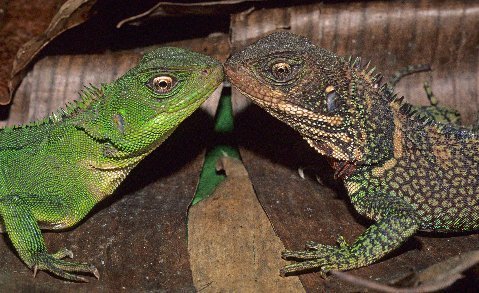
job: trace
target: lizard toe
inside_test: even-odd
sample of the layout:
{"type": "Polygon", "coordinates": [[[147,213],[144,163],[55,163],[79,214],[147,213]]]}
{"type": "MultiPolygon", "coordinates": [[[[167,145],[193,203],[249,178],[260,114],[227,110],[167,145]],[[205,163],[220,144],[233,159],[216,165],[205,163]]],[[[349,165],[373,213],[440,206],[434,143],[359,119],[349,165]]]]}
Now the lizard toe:
{"type": "Polygon", "coordinates": [[[68,280],[79,282],[88,282],[88,280],[81,276],[72,273],[89,273],[94,275],[99,280],[99,273],[96,267],[92,265],[85,263],[70,262],[60,259],[68,256],[68,257],[72,256],[71,250],[63,249],[58,252],[54,254],[42,253],[38,253],[35,257],[34,266],[33,264],[34,276],[35,276],[38,270],[42,270],[47,271],[55,275],[68,280]]]}
{"type": "Polygon", "coordinates": [[[326,263],[321,259],[317,259],[315,260],[305,261],[292,264],[288,265],[284,267],[280,270],[280,275],[283,277],[300,272],[308,271],[318,269],[321,274],[322,278],[326,277],[326,271],[322,271],[322,266],[326,263]]]}
{"type": "Polygon", "coordinates": [[[282,258],[287,259],[294,259],[305,260],[318,258],[330,254],[334,254],[336,250],[344,246],[337,247],[332,245],[327,245],[321,244],[311,241],[310,241],[305,244],[305,251],[294,251],[286,250],[282,252],[282,258]]]}
{"type": "Polygon", "coordinates": [[[285,266],[280,272],[282,276],[293,273],[318,269],[324,274],[333,269],[342,270],[346,270],[355,267],[356,258],[350,252],[350,247],[343,242],[339,243],[339,246],[326,245],[310,242],[306,245],[309,250],[299,251],[283,251],[282,256],[285,259],[291,259],[297,261],[296,263],[285,266]]]}

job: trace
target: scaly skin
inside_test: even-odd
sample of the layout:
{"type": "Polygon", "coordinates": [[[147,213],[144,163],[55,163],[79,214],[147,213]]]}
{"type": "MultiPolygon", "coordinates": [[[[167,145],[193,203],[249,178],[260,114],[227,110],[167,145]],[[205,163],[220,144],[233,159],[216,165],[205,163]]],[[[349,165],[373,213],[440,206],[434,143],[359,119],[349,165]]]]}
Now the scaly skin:
{"type": "Polygon", "coordinates": [[[145,55],[139,64],[113,83],[104,85],[99,89],[92,87],[81,92],[80,99],[42,120],[25,125],[0,130],[0,213],[7,233],[21,259],[34,271],[45,270],[63,278],[75,281],[87,281],[74,272],[87,272],[99,277],[97,269],[92,265],[61,260],[73,254],[65,248],[54,254],[48,254],[40,229],[62,229],[75,225],[91,210],[94,205],[114,191],[135,165],[164,141],[182,121],[201,105],[223,80],[222,65],[210,57],[178,48],[160,48],[145,55]]]}
{"type": "Polygon", "coordinates": [[[434,231],[470,231],[479,229],[479,136],[469,128],[446,122],[448,111],[436,115],[431,109],[410,105],[393,95],[390,84],[380,85],[380,75],[374,75],[374,70],[360,64],[360,59],[351,60],[339,57],[328,51],[315,46],[306,39],[286,32],[271,34],[232,56],[225,65],[225,71],[233,85],[269,113],[294,128],[320,153],[329,157],[338,177],[342,177],[354,208],[362,215],[376,221],[350,245],[340,238],[338,247],[308,242],[306,251],[285,251],[282,256],[300,261],[282,268],[282,274],[317,268],[324,272],[332,270],[347,270],[365,266],[377,261],[400,245],[419,230],[434,231]]]}

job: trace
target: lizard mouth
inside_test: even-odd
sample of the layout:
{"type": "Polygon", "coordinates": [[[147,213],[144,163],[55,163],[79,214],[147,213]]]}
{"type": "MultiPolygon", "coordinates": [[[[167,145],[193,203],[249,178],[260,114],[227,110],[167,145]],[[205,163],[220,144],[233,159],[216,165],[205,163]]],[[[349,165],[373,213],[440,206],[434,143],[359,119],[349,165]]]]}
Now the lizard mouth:
{"type": "Polygon", "coordinates": [[[273,89],[257,80],[257,77],[253,76],[248,69],[241,65],[232,65],[227,62],[225,65],[225,72],[234,87],[240,91],[244,95],[260,106],[265,108],[274,115],[276,114],[281,116],[285,115],[289,116],[293,116],[303,121],[303,124],[313,127],[317,123],[325,123],[332,127],[339,126],[343,123],[343,118],[339,116],[326,116],[305,108],[298,104],[288,100],[287,94],[279,90],[273,89]]]}
{"type": "Polygon", "coordinates": [[[284,100],[285,94],[280,91],[272,89],[263,84],[258,81],[256,77],[252,76],[250,71],[243,66],[230,63],[229,59],[224,66],[225,72],[232,85],[237,89],[244,95],[253,101],[253,102],[265,107],[274,108],[284,100]]]}
{"type": "Polygon", "coordinates": [[[224,77],[223,70],[222,66],[218,62],[218,65],[202,70],[201,74],[207,76],[200,81],[197,82],[202,86],[192,93],[185,99],[179,99],[173,106],[169,107],[168,112],[176,112],[180,109],[191,108],[195,108],[199,106],[198,103],[200,104],[210,97],[210,96],[218,87],[223,81],[224,77]]]}

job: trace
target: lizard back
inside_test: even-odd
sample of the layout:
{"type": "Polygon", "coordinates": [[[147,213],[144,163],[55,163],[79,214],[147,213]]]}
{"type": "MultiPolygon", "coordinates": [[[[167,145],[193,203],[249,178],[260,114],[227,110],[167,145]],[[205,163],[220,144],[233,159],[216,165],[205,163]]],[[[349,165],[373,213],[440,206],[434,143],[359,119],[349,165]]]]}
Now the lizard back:
{"type": "Polygon", "coordinates": [[[406,104],[399,106],[393,104],[394,121],[393,144],[393,157],[377,165],[360,167],[349,177],[345,179],[346,186],[352,191],[357,191],[356,196],[358,200],[367,193],[378,192],[393,194],[404,199],[414,208],[421,220],[420,229],[434,231],[466,231],[479,229],[479,138],[476,133],[465,127],[449,124],[445,124],[425,119],[410,109],[410,105],[406,104]]]}

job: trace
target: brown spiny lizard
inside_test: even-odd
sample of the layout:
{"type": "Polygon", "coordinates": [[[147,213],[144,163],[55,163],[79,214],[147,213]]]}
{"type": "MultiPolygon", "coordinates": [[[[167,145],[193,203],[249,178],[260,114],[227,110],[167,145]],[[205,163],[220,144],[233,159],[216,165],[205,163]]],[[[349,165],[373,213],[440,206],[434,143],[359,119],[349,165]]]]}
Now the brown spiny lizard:
{"type": "Polygon", "coordinates": [[[306,251],[285,251],[282,256],[300,261],[282,268],[282,274],[316,268],[324,272],[331,270],[346,270],[365,266],[377,261],[398,247],[406,240],[420,230],[440,232],[479,230],[479,135],[470,128],[447,122],[447,113],[437,120],[433,112],[437,110],[434,104],[429,108],[413,106],[394,94],[391,85],[387,83],[381,85],[381,76],[367,65],[363,66],[359,58],[344,58],[312,44],[308,39],[286,32],[278,32],[265,37],[230,58],[225,65],[225,71],[233,85],[241,92],[262,108],[300,133],[317,152],[329,157],[337,175],[343,179],[347,192],[356,211],[375,222],[350,245],[340,238],[338,247],[308,242],[306,251]]]}

